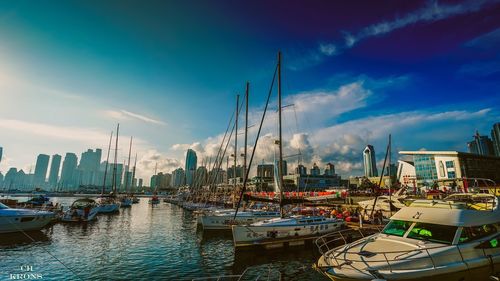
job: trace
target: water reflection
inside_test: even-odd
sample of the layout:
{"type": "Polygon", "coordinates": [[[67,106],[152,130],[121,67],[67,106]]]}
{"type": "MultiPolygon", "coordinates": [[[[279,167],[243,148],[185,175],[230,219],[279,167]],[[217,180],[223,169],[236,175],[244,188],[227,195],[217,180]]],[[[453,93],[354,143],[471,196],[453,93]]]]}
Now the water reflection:
{"type": "Polygon", "coordinates": [[[50,235],[51,231],[51,227],[50,229],[45,229],[43,233],[42,231],[27,231],[23,233],[14,233],[0,234],[0,248],[9,248],[7,247],[13,248],[28,245],[32,243],[50,242],[50,238],[45,232],[46,232],[50,235]]]}

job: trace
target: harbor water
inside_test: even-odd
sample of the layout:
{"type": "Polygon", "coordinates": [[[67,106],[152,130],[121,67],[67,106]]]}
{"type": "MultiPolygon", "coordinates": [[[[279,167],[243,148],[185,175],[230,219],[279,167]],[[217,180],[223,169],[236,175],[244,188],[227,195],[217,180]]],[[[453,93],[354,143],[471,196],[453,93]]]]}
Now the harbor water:
{"type": "MultiPolygon", "coordinates": [[[[281,274],[282,280],[328,280],[311,267],[318,255],[315,248],[311,245],[294,249],[281,249],[269,251],[258,250],[235,253],[230,232],[223,233],[219,231],[205,232],[197,224],[197,217],[191,212],[174,205],[163,203],[153,206],[148,203],[148,198],[142,198],[140,203],[114,214],[101,214],[96,221],[86,224],[71,224],[57,223],[38,232],[27,232],[28,236],[21,233],[0,235],[0,280],[10,280],[18,274],[25,274],[28,268],[31,279],[48,280],[190,280],[194,278],[224,275],[241,274],[245,269],[256,274],[268,272],[270,269],[281,274]]],[[[61,198],[51,198],[53,202],[68,206],[77,198],[61,198]]],[[[26,198],[15,198],[21,201],[26,198]]]]}

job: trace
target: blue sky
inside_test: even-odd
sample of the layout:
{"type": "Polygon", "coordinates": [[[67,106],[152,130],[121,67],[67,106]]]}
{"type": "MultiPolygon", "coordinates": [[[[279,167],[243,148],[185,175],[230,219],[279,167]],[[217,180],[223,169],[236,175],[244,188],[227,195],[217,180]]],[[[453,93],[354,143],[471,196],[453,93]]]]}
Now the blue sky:
{"type": "MultiPolygon", "coordinates": [[[[466,144],[476,129],[488,135],[493,122],[499,122],[500,86],[500,1],[359,1],[351,4],[324,1],[255,1],[13,1],[0,3],[0,97],[0,145],[4,147],[4,159],[0,165],[0,171],[5,172],[11,166],[27,169],[34,164],[37,153],[80,153],[90,147],[106,147],[108,133],[120,122],[123,134],[121,147],[125,148],[130,135],[135,136],[141,176],[149,177],[157,161],[161,170],[169,171],[183,164],[185,149],[193,147],[202,160],[212,156],[233,110],[236,93],[243,93],[246,80],[251,82],[251,123],[255,123],[262,108],[273,72],[277,50],[283,50],[283,87],[285,102],[296,105],[285,112],[286,152],[291,155],[300,148],[305,164],[333,162],[341,175],[356,175],[361,173],[361,150],[368,143],[374,144],[380,160],[388,133],[393,134],[396,149],[466,150],[466,144]]],[[[271,114],[265,129],[261,147],[257,148],[257,161],[272,161],[274,153],[271,143],[277,131],[271,114]]],[[[125,149],[121,149],[121,158],[125,157],[125,149]]],[[[255,133],[251,130],[251,144],[255,133]]]]}

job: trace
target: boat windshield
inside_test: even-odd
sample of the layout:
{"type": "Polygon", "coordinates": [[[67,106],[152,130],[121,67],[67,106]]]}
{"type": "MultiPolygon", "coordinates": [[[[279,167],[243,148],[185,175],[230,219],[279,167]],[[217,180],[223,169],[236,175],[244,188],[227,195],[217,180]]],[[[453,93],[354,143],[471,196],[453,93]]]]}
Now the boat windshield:
{"type": "Polygon", "coordinates": [[[405,234],[412,224],[412,222],[399,220],[391,220],[387,225],[382,232],[382,233],[401,237],[405,234]]]}
{"type": "Polygon", "coordinates": [[[417,222],[411,230],[407,237],[409,238],[428,241],[445,244],[452,244],[453,240],[458,227],[454,226],[440,225],[436,224],[424,223],[417,222]]]}
{"type": "Polygon", "coordinates": [[[0,209],[9,209],[9,207],[1,203],[0,204],[0,209]]]}

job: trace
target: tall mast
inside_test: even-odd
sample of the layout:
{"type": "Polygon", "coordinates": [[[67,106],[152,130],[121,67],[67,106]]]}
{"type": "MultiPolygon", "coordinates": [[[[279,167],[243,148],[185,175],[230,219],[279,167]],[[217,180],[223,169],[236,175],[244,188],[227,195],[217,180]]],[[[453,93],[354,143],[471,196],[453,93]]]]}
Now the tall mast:
{"type": "Polygon", "coordinates": [[[125,169],[125,178],[126,176],[125,183],[125,192],[128,192],[129,177],[130,161],[131,153],[132,141],[133,137],[131,136],[130,140],[129,151],[128,158],[127,169],[125,169]]]}
{"type": "Polygon", "coordinates": [[[278,89],[278,118],[279,124],[278,122],[279,130],[279,152],[278,173],[278,186],[280,190],[280,209],[281,217],[284,217],[283,206],[283,165],[282,142],[282,109],[281,76],[281,50],[278,53],[278,64],[277,68],[278,76],[278,81],[277,85],[278,89]]]}
{"type": "Polygon", "coordinates": [[[113,135],[113,131],[111,131],[110,138],[108,146],[108,148],[106,162],[105,166],[104,177],[102,189],[101,195],[103,195],[105,192],[105,188],[106,184],[107,174],[109,162],[109,158],[111,146],[112,139],[113,135]]]}
{"type": "Polygon", "coordinates": [[[389,134],[388,160],[388,166],[389,184],[389,208],[390,216],[392,216],[392,194],[391,190],[392,186],[392,178],[391,155],[391,134],[389,134]]]}
{"type": "Polygon", "coordinates": [[[248,129],[248,112],[249,92],[249,83],[248,80],[246,84],[245,103],[246,106],[245,111],[245,129],[244,148],[244,164],[243,168],[244,182],[245,182],[247,166],[247,149],[248,129]]]}
{"type": "Polygon", "coordinates": [[[113,176],[112,180],[113,184],[113,192],[116,196],[117,185],[116,187],[117,181],[117,156],[118,146],[119,128],[119,124],[118,122],[117,127],[116,139],[115,148],[114,162],[113,169],[113,176]]]}
{"type": "MultiPolygon", "coordinates": [[[[233,175],[233,194],[235,194],[237,186],[236,181],[236,175],[237,155],[237,145],[238,127],[239,107],[239,95],[237,95],[236,104],[235,126],[235,136],[234,155],[233,175]]],[[[233,199],[233,207],[235,206],[234,197],[233,199]]]]}
{"type": "Polygon", "coordinates": [[[155,177],[155,192],[156,192],[158,188],[158,184],[157,171],[157,161],[155,164],[155,169],[154,173],[155,177]]]}

